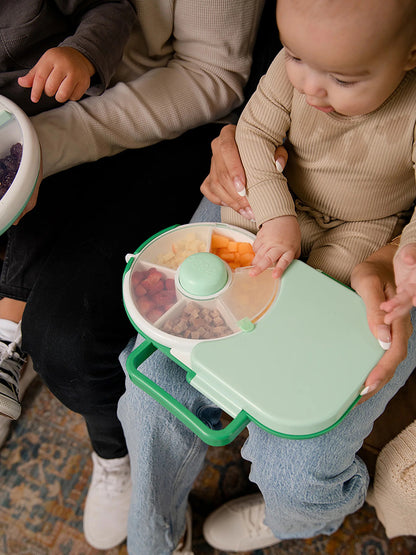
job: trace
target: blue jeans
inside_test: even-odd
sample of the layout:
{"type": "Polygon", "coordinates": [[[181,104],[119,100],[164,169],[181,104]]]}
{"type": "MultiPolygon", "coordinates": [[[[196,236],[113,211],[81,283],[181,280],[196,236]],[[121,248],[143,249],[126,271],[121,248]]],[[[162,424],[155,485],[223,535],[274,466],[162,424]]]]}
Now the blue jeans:
{"type": "MultiPolygon", "coordinates": [[[[393,378],[377,395],[353,409],[339,425],[324,435],[306,440],[295,440],[280,438],[249,423],[249,437],[242,450],[242,456],[251,462],[250,479],[258,485],[266,503],[266,523],[279,539],[312,537],[318,534],[331,534],[341,525],[345,516],[354,512],[362,506],[366,496],[369,480],[366,466],[356,454],[371,431],[373,423],[384,410],[387,403],[404,384],[416,365],[416,337],[414,332],[410,340],[407,359],[399,365],[393,378]]],[[[177,544],[184,530],[188,495],[196,478],[203,467],[207,446],[194,434],[157,402],[133,384],[127,376],[126,393],[120,398],[118,413],[124,429],[131,461],[133,492],[129,518],[128,549],[130,555],[170,554],[177,544]]],[[[186,382],[185,371],[157,350],[141,365],[141,371],[161,386],[211,427],[218,427],[221,413],[210,401],[186,382]]],[[[218,208],[204,200],[192,221],[216,221],[220,218],[218,208]]],[[[123,368],[130,351],[142,341],[141,336],[132,339],[120,357],[123,368]]]]}

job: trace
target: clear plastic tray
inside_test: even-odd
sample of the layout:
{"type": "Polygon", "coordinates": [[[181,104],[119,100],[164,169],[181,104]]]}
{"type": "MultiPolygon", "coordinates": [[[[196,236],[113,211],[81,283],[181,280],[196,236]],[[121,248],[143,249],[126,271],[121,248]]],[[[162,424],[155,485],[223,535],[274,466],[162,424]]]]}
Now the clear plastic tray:
{"type": "MultiPolygon", "coordinates": [[[[254,277],[249,276],[250,265],[241,267],[236,260],[247,262],[249,257],[242,258],[236,254],[234,260],[230,260],[235,248],[237,253],[239,248],[247,252],[255,239],[252,234],[233,226],[196,224],[189,224],[166,232],[153,239],[133,256],[134,260],[125,279],[124,300],[129,313],[138,328],[166,346],[185,348],[186,342],[211,340],[227,336],[241,331],[241,321],[247,319],[254,323],[267,311],[278,291],[278,281],[272,277],[271,270],[254,277]],[[231,251],[225,250],[224,257],[229,260],[221,259],[226,269],[226,283],[212,294],[200,295],[188,292],[181,284],[181,272],[188,257],[203,253],[220,252],[214,245],[219,236],[230,242],[231,251]]],[[[204,274],[197,279],[204,280],[204,274]]]]}

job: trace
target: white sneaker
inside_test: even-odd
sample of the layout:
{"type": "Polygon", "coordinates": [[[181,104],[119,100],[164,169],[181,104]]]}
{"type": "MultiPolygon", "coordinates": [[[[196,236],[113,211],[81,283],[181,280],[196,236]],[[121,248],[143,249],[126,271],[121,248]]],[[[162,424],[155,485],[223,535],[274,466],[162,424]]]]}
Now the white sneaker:
{"type": "Polygon", "coordinates": [[[83,524],[86,541],[94,548],[103,550],[112,548],[123,542],[127,536],[127,524],[131,493],[131,481],[129,456],[113,459],[104,459],[92,452],[93,470],[91,481],[85,504],[83,524]]]}
{"type": "MultiPolygon", "coordinates": [[[[33,368],[33,364],[32,360],[30,356],[28,356],[27,361],[25,365],[22,370],[19,382],[19,398],[21,402],[24,395],[29,386],[37,375],[33,368]]],[[[10,430],[11,422],[10,418],[0,415],[0,449],[6,441],[10,430]]]]}
{"type": "Polygon", "coordinates": [[[264,524],[265,510],[265,504],[261,494],[252,494],[228,502],[223,505],[212,513],[206,520],[203,526],[203,534],[207,542],[213,547],[219,550],[226,551],[248,551],[265,548],[278,543],[280,540],[275,537],[270,529],[264,524]]]}
{"type": "Polygon", "coordinates": [[[175,550],[174,550],[172,555],[195,555],[192,551],[192,513],[190,505],[188,505],[186,515],[186,528],[184,538],[179,544],[175,550]]]}

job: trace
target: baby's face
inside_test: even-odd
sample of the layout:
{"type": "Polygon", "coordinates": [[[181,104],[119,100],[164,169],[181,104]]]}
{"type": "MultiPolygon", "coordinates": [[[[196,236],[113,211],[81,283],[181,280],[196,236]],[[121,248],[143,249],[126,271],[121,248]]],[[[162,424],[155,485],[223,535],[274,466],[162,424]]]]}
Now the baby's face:
{"type": "Polygon", "coordinates": [[[285,49],[287,74],[293,86],[305,97],[308,104],[324,112],[334,112],[349,116],[362,115],[374,111],[391,95],[409,69],[415,65],[414,54],[409,34],[401,32],[400,24],[391,24],[391,15],[385,7],[390,1],[370,0],[348,0],[277,0],[277,19],[282,43],[285,49]]]}

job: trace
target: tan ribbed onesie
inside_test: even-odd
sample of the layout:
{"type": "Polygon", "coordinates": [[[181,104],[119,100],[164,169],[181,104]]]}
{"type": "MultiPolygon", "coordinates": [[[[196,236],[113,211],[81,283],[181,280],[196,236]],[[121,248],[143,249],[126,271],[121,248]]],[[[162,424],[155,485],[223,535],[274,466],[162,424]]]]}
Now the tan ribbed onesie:
{"type": "Polygon", "coordinates": [[[293,88],[286,75],[283,49],[277,56],[241,115],[236,132],[236,139],[247,177],[247,197],[257,220],[252,224],[230,208],[222,208],[222,221],[256,232],[264,221],[283,215],[297,215],[302,235],[302,257],[311,265],[347,284],[353,267],[398,234],[411,216],[410,222],[403,230],[401,246],[416,241],[416,218],[413,212],[413,205],[416,197],[415,174],[416,152],[416,70],[409,71],[392,95],[374,112],[361,116],[342,116],[336,113],[324,113],[308,105],[304,97],[293,88]],[[275,170],[274,153],[277,146],[284,143],[290,153],[284,175],[275,170]]]}

